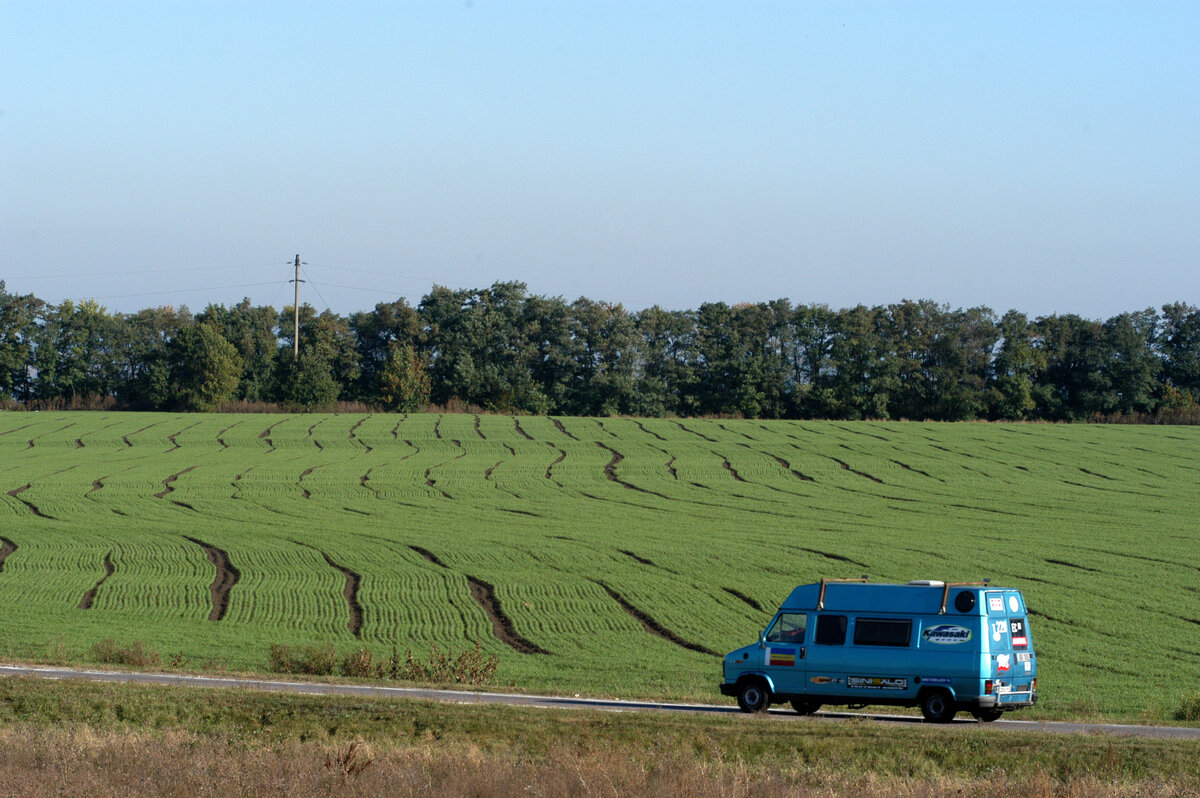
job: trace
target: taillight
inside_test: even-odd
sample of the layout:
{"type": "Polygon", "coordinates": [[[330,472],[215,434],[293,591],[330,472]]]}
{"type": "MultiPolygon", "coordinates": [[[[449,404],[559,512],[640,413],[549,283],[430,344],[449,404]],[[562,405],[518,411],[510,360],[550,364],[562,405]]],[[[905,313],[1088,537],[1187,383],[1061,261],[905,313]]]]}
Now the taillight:
{"type": "Polygon", "coordinates": [[[1037,686],[1037,681],[1036,676],[1032,681],[1031,685],[1031,689],[1036,692],[1037,686]]]}
{"type": "Polygon", "coordinates": [[[985,687],[984,692],[987,696],[993,693],[993,680],[985,680],[985,687]]]}

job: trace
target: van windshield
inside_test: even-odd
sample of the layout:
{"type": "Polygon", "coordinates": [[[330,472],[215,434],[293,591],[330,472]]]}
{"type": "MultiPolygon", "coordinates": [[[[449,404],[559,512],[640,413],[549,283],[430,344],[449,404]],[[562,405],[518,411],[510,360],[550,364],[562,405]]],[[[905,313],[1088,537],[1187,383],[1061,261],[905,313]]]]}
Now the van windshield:
{"type": "Polygon", "coordinates": [[[806,617],[805,613],[781,613],[765,635],[766,642],[803,643],[805,630],[806,617]]]}

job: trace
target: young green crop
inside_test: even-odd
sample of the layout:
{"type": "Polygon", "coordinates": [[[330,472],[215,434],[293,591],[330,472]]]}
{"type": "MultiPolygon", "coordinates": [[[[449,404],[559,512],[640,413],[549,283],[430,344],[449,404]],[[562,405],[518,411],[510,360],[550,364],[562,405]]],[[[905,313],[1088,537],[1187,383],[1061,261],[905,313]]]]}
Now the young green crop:
{"type": "Polygon", "coordinates": [[[1200,505],[1200,432],[1190,428],[1077,425],[878,423],[429,415],[211,415],[84,413],[4,413],[0,415],[0,531],[6,554],[0,574],[0,649],[11,657],[83,656],[98,639],[134,640],[194,663],[263,670],[270,644],[366,645],[382,656],[398,648],[466,648],[477,640],[500,657],[499,682],[527,689],[587,694],[718,700],[719,653],[749,642],[792,586],[826,577],[869,575],[873,581],[990,579],[1025,591],[1041,668],[1039,713],[1169,717],[1200,653],[1200,562],[1194,518],[1200,505]]]}

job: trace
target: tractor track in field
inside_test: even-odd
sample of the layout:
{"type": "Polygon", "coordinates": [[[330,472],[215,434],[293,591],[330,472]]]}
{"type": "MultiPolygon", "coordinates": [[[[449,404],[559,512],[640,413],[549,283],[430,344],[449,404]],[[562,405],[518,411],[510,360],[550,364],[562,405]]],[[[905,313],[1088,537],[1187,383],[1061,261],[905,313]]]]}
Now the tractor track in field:
{"type": "Polygon", "coordinates": [[[367,454],[374,450],[373,448],[365,443],[355,435],[356,430],[367,420],[372,416],[368,414],[356,422],[349,431],[348,436],[352,443],[356,443],[362,446],[367,454]]]}
{"type": "Polygon", "coordinates": [[[208,620],[214,622],[222,620],[227,612],[231,590],[236,585],[240,578],[240,572],[232,563],[227,551],[190,536],[183,536],[189,541],[201,547],[216,570],[216,576],[210,587],[210,597],[212,606],[208,620]]]}
{"type": "Polygon", "coordinates": [[[19,487],[8,491],[7,494],[23,504],[37,517],[52,520],[59,520],[54,517],[44,512],[36,505],[26,499],[21,498],[20,494],[32,487],[31,482],[19,487]]]}
{"type": "Polygon", "coordinates": [[[126,446],[132,448],[134,445],[130,439],[130,437],[138,434],[163,422],[159,421],[145,426],[131,433],[122,436],[122,440],[126,446]]]}
{"type": "Polygon", "coordinates": [[[601,581],[591,580],[602,588],[624,611],[640,623],[647,633],[672,643],[685,649],[712,656],[719,656],[717,652],[695,643],[686,640],[664,626],[647,613],[635,606],[607,584],[601,581]]]}
{"type": "Polygon", "coordinates": [[[735,589],[727,587],[722,587],[722,590],[728,594],[738,599],[756,611],[760,612],[764,612],[763,608],[759,602],[735,589]]]}
{"type": "Polygon", "coordinates": [[[816,480],[812,477],[796,469],[794,469],[789,461],[781,457],[772,454],[771,456],[776,460],[778,464],[802,481],[815,482],[816,480]]]}
{"type": "Polygon", "coordinates": [[[515,430],[525,439],[531,441],[535,440],[520,424],[518,417],[512,416],[515,430]]]}
{"type": "MultiPolygon", "coordinates": [[[[470,594],[483,610],[492,623],[494,637],[519,653],[526,654],[546,654],[550,653],[533,642],[522,636],[515,630],[511,620],[504,611],[495,593],[494,585],[466,574],[459,574],[467,580],[470,594]]],[[[459,573],[448,566],[433,553],[426,548],[408,544],[408,548],[432,564],[453,573],[459,573]]]]}
{"type": "Polygon", "coordinates": [[[193,465],[167,477],[161,482],[164,486],[164,490],[154,494],[154,498],[164,498],[170,493],[174,491],[173,483],[181,476],[193,470],[197,467],[193,465]]]}
{"type": "Polygon", "coordinates": [[[0,573],[3,572],[5,562],[9,556],[19,548],[15,542],[6,537],[0,537],[0,573]]]}
{"type": "MultiPolygon", "coordinates": [[[[180,430],[167,436],[168,441],[171,443],[171,448],[167,449],[164,453],[167,453],[182,448],[177,442],[177,436],[201,423],[202,422],[196,422],[180,430]]],[[[79,448],[82,448],[82,441],[77,441],[80,445],[79,448]]]]}
{"type": "MultiPolygon", "coordinates": [[[[322,466],[319,465],[306,468],[298,477],[297,482],[301,489],[301,495],[303,499],[311,499],[311,492],[305,488],[304,489],[303,482],[304,478],[322,466]]],[[[365,474],[363,479],[365,480],[365,474]]]]}
{"type": "Polygon", "coordinates": [[[108,551],[103,560],[103,564],[105,571],[105,575],[97,581],[93,587],[84,593],[78,606],[78,609],[87,610],[92,608],[96,595],[100,588],[115,572],[115,567],[112,562],[111,558],[112,552],[108,551]]]}
{"type": "Polygon", "coordinates": [[[222,436],[231,429],[241,423],[242,423],[242,419],[219,431],[216,436],[216,440],[223,449],[228,449],[229,445],[224,440],[222,436]]]}
{"type": "Polygon", "coordinates": [[[552,424],[565,436],[579,443],[580,439],[566,429],[566,428],[558,418],[550,418],[552,424]]]}
{"type": "Polygon", "coordinates": [[[328,565],[343,574],[345,581],[343,596],[348,608],[349,614],[348,629],[355,638],[361,639],[361,630],[364,618],[364,612],[358,600],[357,595],[362,578],[360,574],[338,563],[326,552],[314,546],[293,540],[296,545],[311,549],[321,555],[328,565]]]}
{"type": "Polygon", "coordinates": [[[269,452],[275,451],[275,447],[270,436],[273,429],[280,424],[290,419],[284,418],[271,424],[259,434],[258,438],[266,442],[269,452]]]}
{"type": "Polygon", "coordinates": [[[920,725],[949,734],[971,734],[978,730],[1017,734],[1022,733],[1200,740],[1200,728],[1054,721],[1003,720],[982,724],[973,719],[959,718],[948,724],[928,724],[918,716],[869,712],[821,711],[811,716],[801,716],[789,710],[773,709],[761,716],[745,716],[732,704],[703,704],[646,700],[630,700],[467,691],[363,684],[340,684],[263,679],[186,675],[168,673],[73,669],[61,667],[0,664],[0,675],[57,680],[67,679],[107,683],[133,683],[195,688],[242,690],[329,696],[336,695],[430,701],[457,704],[497,704],[537,708],[627,712],[648,712],[722,715],[742,719],[747,723],[878,723],[881,729],[902,725],[920,725]]]}
{"type": "Polygon", "coordinates": [[[616,473],[616,466],[624,459],[624,455],[603,443],[596,441],[597,446],[611,453],[612,457],[609,463],[605,465],[603,470],[606,478],[610,481],[632,490],[651,495],[670,501],[674,499],[661,493],[640,487],[621,479],[616,473]]]}

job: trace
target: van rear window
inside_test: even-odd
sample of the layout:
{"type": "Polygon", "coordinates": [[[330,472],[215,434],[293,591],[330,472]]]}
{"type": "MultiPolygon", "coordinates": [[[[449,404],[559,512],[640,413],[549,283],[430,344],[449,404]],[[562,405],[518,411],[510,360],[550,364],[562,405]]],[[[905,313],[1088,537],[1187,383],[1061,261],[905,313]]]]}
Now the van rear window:
{"type": "Polygon", "coordinates": [[[858,645],[904,646],[910,645],[912,624],[911,620],[871,619],[859,619],[855,620],[854,643],[858,645]]]}

